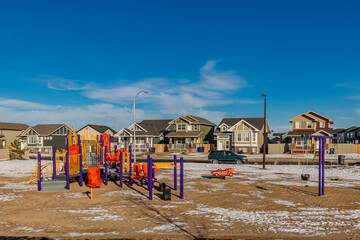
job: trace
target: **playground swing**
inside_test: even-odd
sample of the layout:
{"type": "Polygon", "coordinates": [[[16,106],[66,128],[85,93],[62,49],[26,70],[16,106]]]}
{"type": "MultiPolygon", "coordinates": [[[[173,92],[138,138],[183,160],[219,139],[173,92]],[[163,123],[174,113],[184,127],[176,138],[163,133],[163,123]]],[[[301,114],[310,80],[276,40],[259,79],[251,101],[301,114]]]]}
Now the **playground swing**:
{"type": "Polygon", "coordinates": [[[306,181],[310,179],[310,174],[305,171],[305,169],[308,169],[309,165],[309,156],[306,156],[306,153],[310,152],[310,138],[308,137],[303,137],[303,149],[304,159],[306,159],[306,166],[305,164],[301,164],[303,165],[302,169],[301,178],[302,180],[306,181]],[[307,145],[307,150],[306,148],[307,145]]]}

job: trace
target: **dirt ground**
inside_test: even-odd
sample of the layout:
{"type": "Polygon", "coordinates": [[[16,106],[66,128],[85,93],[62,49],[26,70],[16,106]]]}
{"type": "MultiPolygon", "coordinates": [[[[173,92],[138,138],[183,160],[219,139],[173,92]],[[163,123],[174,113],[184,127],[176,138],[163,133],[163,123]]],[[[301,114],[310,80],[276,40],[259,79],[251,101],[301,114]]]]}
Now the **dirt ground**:
{"type": "MultiPolygon", "coordinates": [[[[360,185],[358,181],[337,182],[326,186],[326,195],[318,197],[317,192],[316,180],[305,182],[291,175],[280,173],[281,178],[258,178],[258,174],[238,171],[236,176],[220,179],[202,178],[203,173],[194,168],[185,171],[185,200],[179,199],[179,191],[172,191],[172,201],[163,201],[159,192],[155,188],[153,201],[148,200],[146,187],[124,185],[122,189],[118,186],[118,182],[109,182],[108,186],[94,189],[94,198],[90,200],[88,194],[89,188],[85,187],[80,188],[78,182],[72,182],[70,190],[51,192],[38,192],[35,185],[27,185],[28,178],[18,178],[0,177],[0,237],[27,237],[63,239],[119,239],[123,238],[138,239],[199,239],[203,238],[226,239],[360,239],[360,185]]],[[[158,177],[160,182],[166,182],[168,186],[173,187],[171,169],[162,169],[158,177]]]]}

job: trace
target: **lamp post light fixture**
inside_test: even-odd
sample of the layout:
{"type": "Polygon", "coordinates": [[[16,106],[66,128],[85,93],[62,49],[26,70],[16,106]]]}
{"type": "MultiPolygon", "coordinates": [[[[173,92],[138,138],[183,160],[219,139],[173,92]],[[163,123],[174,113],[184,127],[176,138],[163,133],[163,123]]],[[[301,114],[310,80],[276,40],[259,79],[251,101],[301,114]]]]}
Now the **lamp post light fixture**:
{"type": "Polygon", "coordinates": [[[263,143],[263,169],[265,169],[265,164],[266,144],[267,137],[266,130],[266,94],[262,94],[262,95],[264,98],[264,117],[263,138],[264,138],[263,143]]]}
{"type": "Polygon", "coordinates": [[[135,112],[135,107],[137,96],[142,93],[146,93],[147,95],[148,91],[141,90],[143,91],[139,91],[136,95],[134,101],[134,105],[133,116],[134,124],[133,129],[134,133],[133,148],[133,153],[134,161],[136,164],[136,129],[135,112]]]}

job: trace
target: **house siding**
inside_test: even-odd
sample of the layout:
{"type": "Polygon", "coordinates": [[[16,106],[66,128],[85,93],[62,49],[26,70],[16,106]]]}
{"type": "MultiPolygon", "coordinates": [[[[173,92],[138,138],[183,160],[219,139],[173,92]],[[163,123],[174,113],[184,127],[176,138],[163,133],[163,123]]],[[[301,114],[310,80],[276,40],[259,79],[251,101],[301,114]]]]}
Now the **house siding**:
{"type": "MultiPolygon", "coordinates": [[[[5,148],[9,148],[7,147],[11,146],[11,142],[12,142],[17,139],[18,139],[19,134],[23,131],[7,130],[0,130],[0,135],[4,135],[5,137],[0,139],[0,141],[3,140],[5,141],[5,148]]],[[[0,147],[1,149],[1,145],[0,147]]]]}

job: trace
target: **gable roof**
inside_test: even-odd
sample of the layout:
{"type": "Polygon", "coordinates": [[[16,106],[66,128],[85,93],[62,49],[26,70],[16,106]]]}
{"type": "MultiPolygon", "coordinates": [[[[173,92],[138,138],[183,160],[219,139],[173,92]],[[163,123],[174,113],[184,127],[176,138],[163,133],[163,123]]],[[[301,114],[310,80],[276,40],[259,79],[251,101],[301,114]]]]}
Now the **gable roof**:
{"type": "Polygon", "coordinates": [[[39,124],[33,127],[29,127],[30,130],[30,128],[32,129],[36,132],[41,136],[47,136],[51,134],[60,128],[64,126],[69,129],[70,129],[67,125],[63,124],[39,124]]]}
{"type": "Polygon", "coordinates": [[[233,126],[242,120],[246,121],[247,122],[258,129],[259,130],[261,130],[263,128],[264,122],[264,118],[225,118],[220,122],[219,126],[223,124],[225,124],[231,127],[233,126]]]}
{"type": "Polygon", "coordinates": [[[0,122],[0,130],[14,130],[21,131],[27,129],[29,126],[26,124],[12,123],[0,122]]]}
{"type": "Polygon", "coordinates": [[[350,132],[355,131],[360,127],[357,126],[353,126],[349,128],[344,131],[346,133],[350,132]]]}
{"type": "Polygon", "coordinates": [[[290,119],[289,122],[293,122],[293,119],[299,116],[301,116],[312,119],[312,120],[316,121],[316,119],[320,119],[319,118],[327,121],[331,123],[332,125],[334,122],[333,120],[318,113],[314,111],[311,110],[305,113],[302,113],[290,119]]]}
{"type": "Polygon", "coordinates": [[[109,127],[104,125],[103,125],[87,124],[87,125],[77,131],[78,132],[87,127],[88,126],[94,129],[100,133],[101,133],[101,134],[106,132],[109,128],[111,132],[112,131],[113,134],[116,134],[116,131],[109,127]]]}
{"type": "Polygon", "coordinates": [[[170,119],[162,119],[158,120],[144,120],[138,124],[143,128],[146,129],[147,132],[151,135],[159,136],[169,125],[169,122],[172,120],[170,119]]]}
{"type": "Polygon", "coordinates": [[[344,132],[346,129],[342,128],[336,128],[338,129],[333,129],[333,134],[336,134],[344,132]]]}
{"type": "Polygon", "coordinates": [[[176,122],[174,121],[180,118],[190,123],[191,124],[199,124],[206,125],[215,126],[217,125],[208,120],[204,118],[191,115],[184,115],[186,116],[181,116],[170,121],[169,120],[169,124],[176,122]]]}

